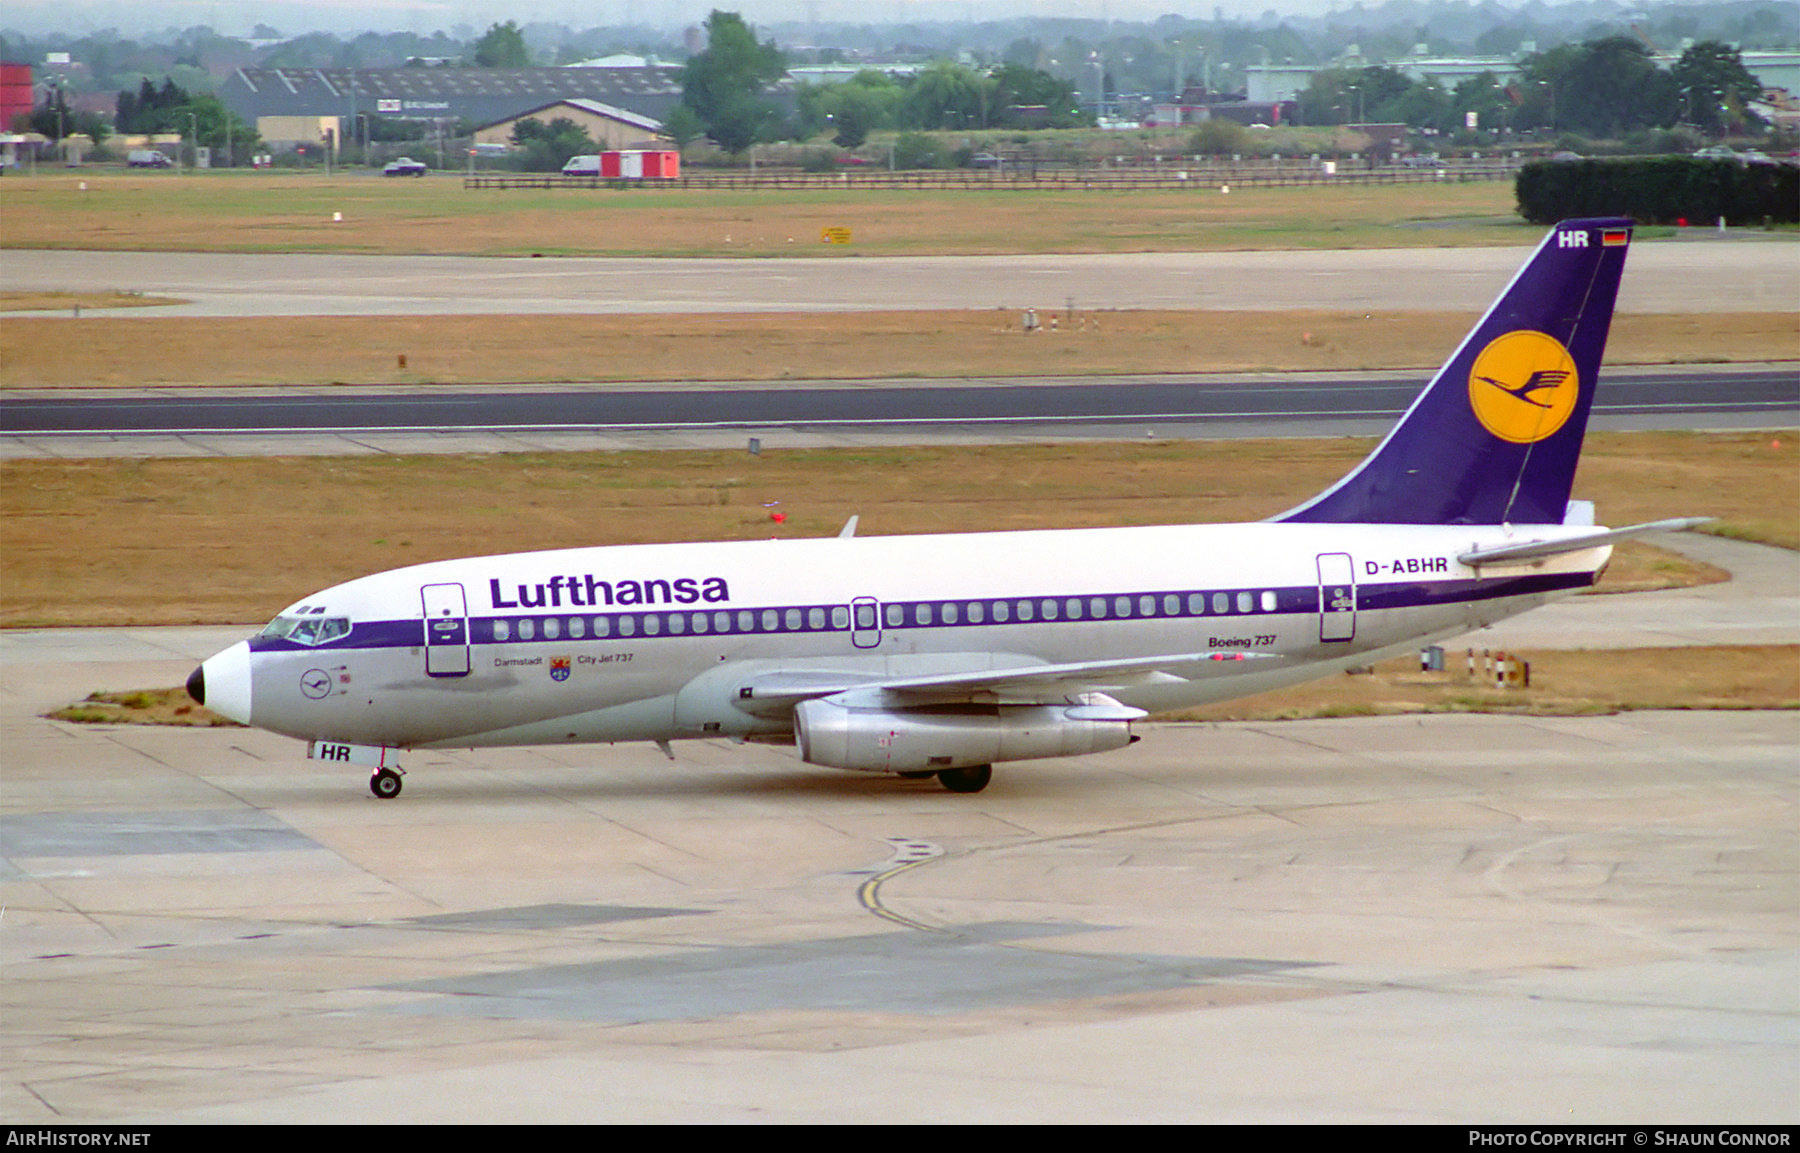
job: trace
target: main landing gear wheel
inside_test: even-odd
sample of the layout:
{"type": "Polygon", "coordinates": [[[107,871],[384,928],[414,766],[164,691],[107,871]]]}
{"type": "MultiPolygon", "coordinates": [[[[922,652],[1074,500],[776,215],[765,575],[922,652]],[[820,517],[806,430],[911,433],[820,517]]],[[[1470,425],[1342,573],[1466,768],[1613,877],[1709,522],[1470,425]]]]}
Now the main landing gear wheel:
{"type": "Polygon", "coordinates": [[[370,789],[374,796],[380,799],[391,799],[398,796],[402,789],[401,776],[392,769],[382,769],[372,775],[370,781],[370,789]]]}
{"type": "Polygon", "coordinates": [[[992,766],[983,764],[960,769],[944,770],[937,774],[940,782],[946,790],[956,793],[971,794],[980,792],[990,783],[992,776],[992,766]]]}

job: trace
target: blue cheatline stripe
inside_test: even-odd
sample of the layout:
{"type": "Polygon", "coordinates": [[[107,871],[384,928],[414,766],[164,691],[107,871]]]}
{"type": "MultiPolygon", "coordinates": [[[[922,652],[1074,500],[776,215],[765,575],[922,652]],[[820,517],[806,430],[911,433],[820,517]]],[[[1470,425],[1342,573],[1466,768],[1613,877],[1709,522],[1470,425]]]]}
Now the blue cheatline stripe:
{"type": "MultiPolygon", "coordinates": [[[[1161,590],[1003,598],[879,602],[877,623],[858,624],[853,606],[843,603],[649,611],[633,613],[525,613],[470,617],[470,644],[555,644],[625,640],[635,642],[715,636],[744,636],[1084,624],[1155,620],[1245,619],[1318,613],[1319,586],[1306,585],[1274,589],[1161,590]],[[582,636],[570,632],[573,620],[581,621],[582,636]],[[531,637],[521,636],[523,622],[530,622],[531,637]],[[553,621],[556,635],[545,635],[553,621]]],[[[1421,580],[1356,585],[1358,612],[1431,607],[1577,589],[1593,584],[1593,573],[1577,572],[1494,579],[1421,580]]],[[[278,638],[254,637],[249,646],[256,652],[313,652],[422,647],[423,627],[419,620],[355,622],[349,634],[317,648],[278,638]]]]}

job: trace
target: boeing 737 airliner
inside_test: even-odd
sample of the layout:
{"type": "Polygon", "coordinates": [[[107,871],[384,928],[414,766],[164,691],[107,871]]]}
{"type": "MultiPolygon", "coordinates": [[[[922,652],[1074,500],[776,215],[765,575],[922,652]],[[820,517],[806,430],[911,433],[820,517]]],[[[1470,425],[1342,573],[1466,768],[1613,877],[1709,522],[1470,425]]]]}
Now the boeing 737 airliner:
{"type": "Polygon", "coordinates": [[[364,577],[303,597],[256,636],[206,660],[187,683],[194,698],[229,718],[308,741],[310,756],[369,767],[376,797],[400,793],[405,749],[596,742],[724,738],[796,742],[802,761],[842,769],[936,778],[954,793],[984,789],[997,762],[1098,753],[1133,742],[1132,723],[1151,712],[1241,696],[1327,674],[1469,631],[1594,584],[1619,538],[1700,523],[1684,519],[1603,531],[1570,492],[1632,230],[1627,219],[1559,223],[1373,454],[1329,490],[1268,522],[904,537],[839,538],[581,548],[434,562],[364,577]]]}

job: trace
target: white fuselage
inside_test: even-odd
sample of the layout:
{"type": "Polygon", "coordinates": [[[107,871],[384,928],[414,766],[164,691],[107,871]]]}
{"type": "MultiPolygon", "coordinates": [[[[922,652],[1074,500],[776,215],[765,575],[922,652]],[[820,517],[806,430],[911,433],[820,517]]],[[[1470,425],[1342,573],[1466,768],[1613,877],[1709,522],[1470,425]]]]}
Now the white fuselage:
{"type": "MultiPolygon", "coordinates": [[[[811,676],[856,682],[1191,653],[1244,653],[1256,656],[1196,679],[1168,673],[1096,676],[1093,686],[1124,704],[1156,712],[1287,685],[1484,625],[1592,584],[1611,551],[1599,546],[1527,564],[1471,570],[1455,559],[1473,548],[1575,534],[1562,526],[1469,527],[1255,523],[1248,524],[600,547],[449,560],[372,575],[324,590],[286,612],[283,618],[344,624],[253,639],[208,662],[210,704],[239,719],[299,738],[395,747],[476,746],[780,735],[793,730],[792,700],[762,690],[811,676]]],[[[981,699],[1009,704],[1002,690],[981,699]]]]}

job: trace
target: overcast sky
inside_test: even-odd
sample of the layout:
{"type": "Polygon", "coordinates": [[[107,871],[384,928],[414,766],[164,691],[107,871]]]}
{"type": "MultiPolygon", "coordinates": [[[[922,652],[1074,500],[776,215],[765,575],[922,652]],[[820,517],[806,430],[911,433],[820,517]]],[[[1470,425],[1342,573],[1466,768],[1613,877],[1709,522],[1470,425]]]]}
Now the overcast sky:
{"type": "Polygon", "coordinates": [[[246,35],[260,22],[288,37],[315,30],[340,34],[368,31],[449,32],[461,24],[480,31],[502,20],[557,22],[578,28],[640,23],[673,28],[701,22],[713,8],[739,12],[750,22],[805,20],[884,23],[914,20],[978,20],[1030,15],[1148,20],[1172,12],[1198,18],[1210,17],[1216,8],[1229,17],[1253,17],[1270,8],[1286,13],[1314,14],[1349,4],[1320,0],[1053,0],[740,0],[455,0],[5,0],[0,5],[0,25],[36,35],[55,30],[78,34],[111,27],[126,35],[205,24],[224,35],[246,35]]]}

